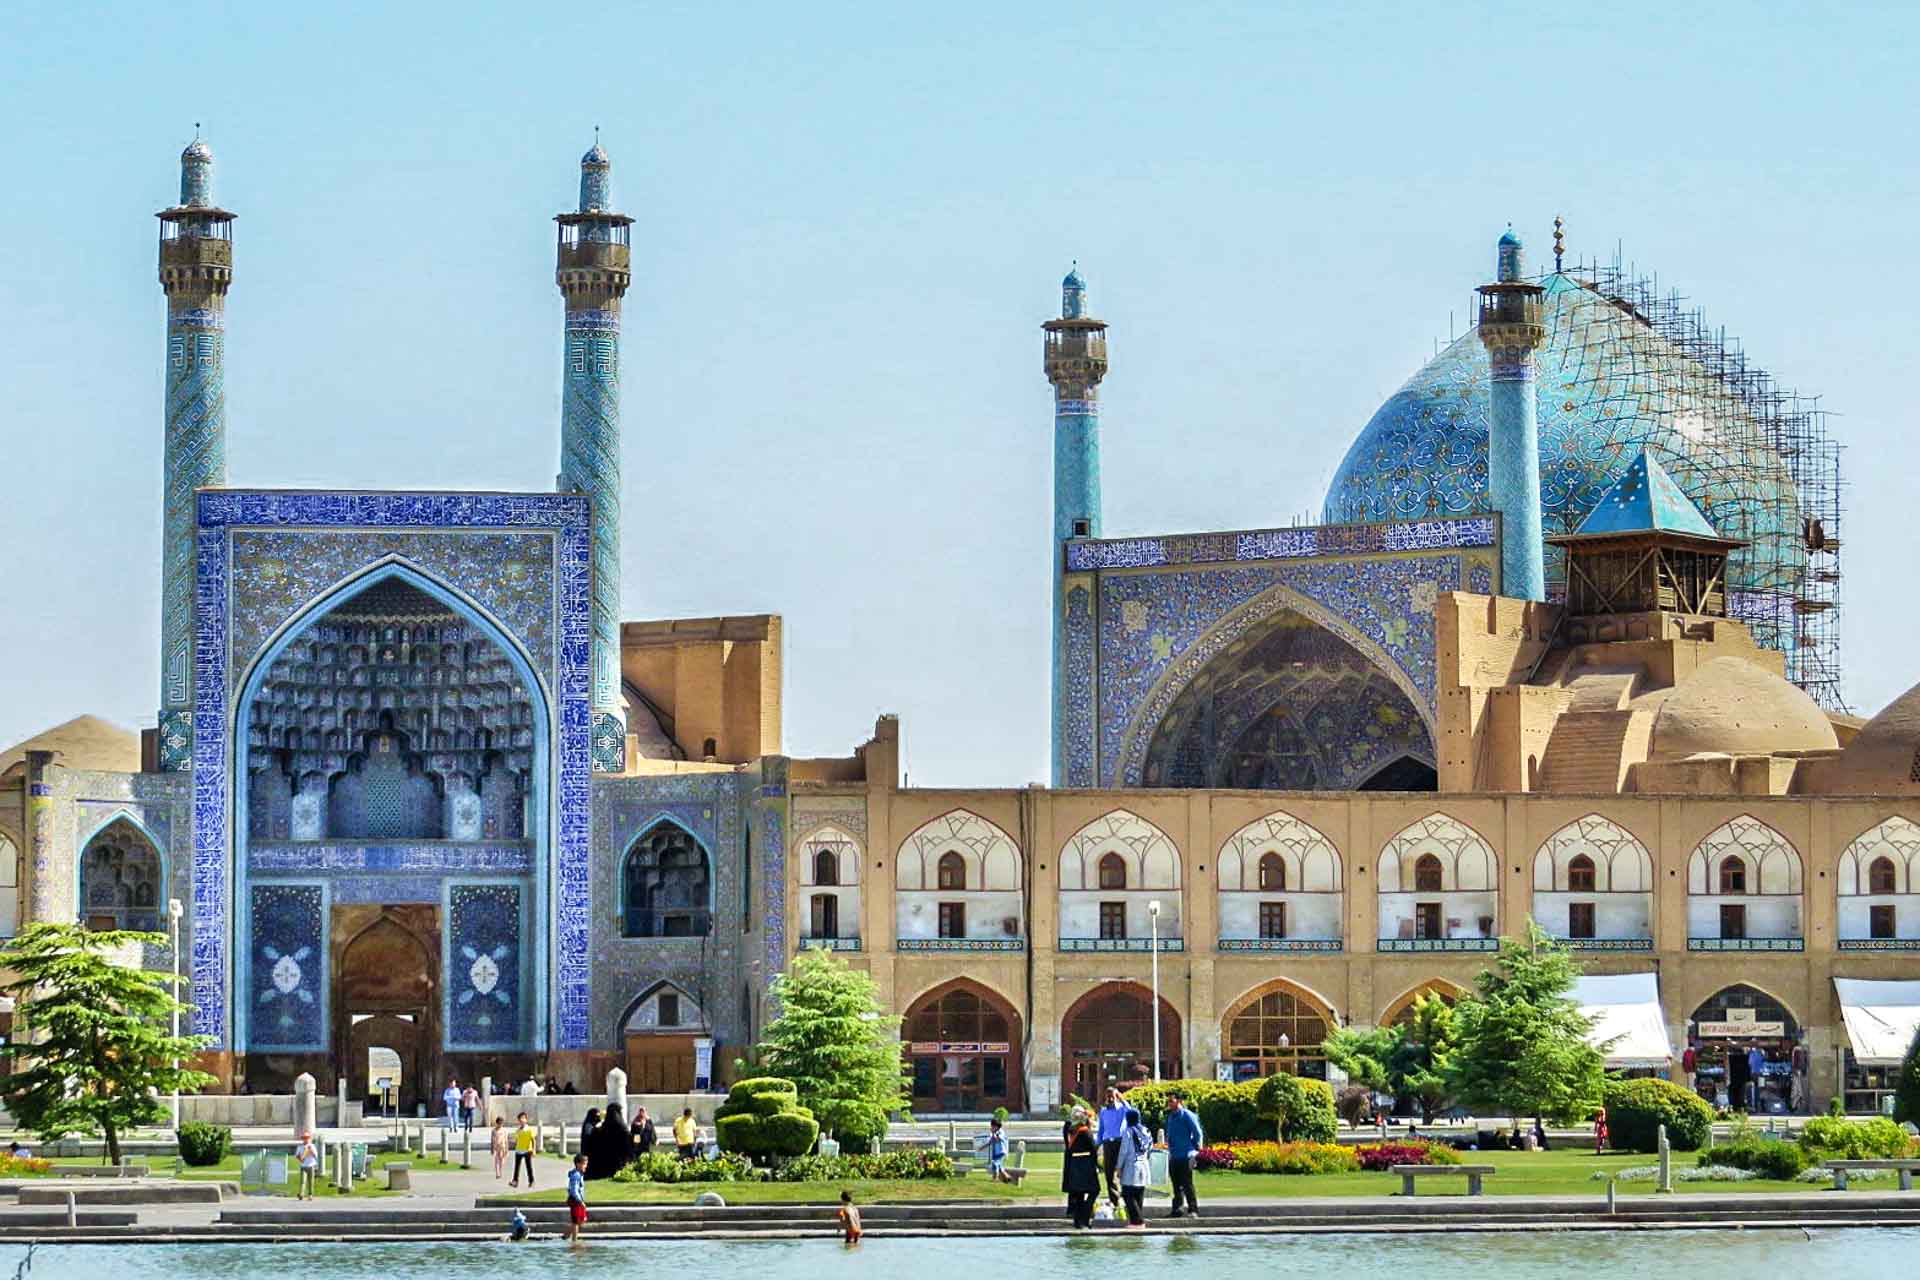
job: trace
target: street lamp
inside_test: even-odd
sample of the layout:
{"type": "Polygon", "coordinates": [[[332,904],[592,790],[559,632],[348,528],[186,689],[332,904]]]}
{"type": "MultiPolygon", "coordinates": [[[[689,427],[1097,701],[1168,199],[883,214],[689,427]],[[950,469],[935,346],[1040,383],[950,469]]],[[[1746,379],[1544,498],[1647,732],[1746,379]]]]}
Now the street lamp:
{"type": "MultiPolygon", "coordinates": [[[[173,980],[172,994],[175,998],[175,1006],[171,1013],[171,1036],[177,1040],[180,1034],[180,1012],[178,1003],[180,968],[179,937],[180,921],[184,913],[184,906],[179,898],[170,898],[168,902],[169,940],[173,980]]],[[[180,1060],[176,1057],[171,1061],[176,1074],[176,1085],[172,1100],[172,1124],[177,1144],[182,1120],[181,1098],[178,1088],[177,1073],[180,1067],[180,1060]]]]}
{"type": "Polygon", "coordinates": [[[1158,1082],[1161,1077],[1161,1038],[1159,1006],[1159,977],[1157,923],[1161,908],[1160,902],[1156,899],[1147,903],[1150,920],[1150,953],[1152,996],[1151,1018],[1153,1030],[1152,1080],[1158,1082]]]}

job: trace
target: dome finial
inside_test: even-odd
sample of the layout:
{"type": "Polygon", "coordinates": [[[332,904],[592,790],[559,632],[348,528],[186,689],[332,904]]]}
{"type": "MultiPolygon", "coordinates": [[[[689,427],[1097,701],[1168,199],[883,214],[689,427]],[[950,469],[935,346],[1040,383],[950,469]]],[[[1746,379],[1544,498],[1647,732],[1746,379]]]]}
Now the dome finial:
{"type": "Polygon", "coordinates": [[[1564,248],[1564,222],[1560,216],[1556,215],[1554,219],[1554,246],[1555,274],[1562,272],[1564,248]]]}

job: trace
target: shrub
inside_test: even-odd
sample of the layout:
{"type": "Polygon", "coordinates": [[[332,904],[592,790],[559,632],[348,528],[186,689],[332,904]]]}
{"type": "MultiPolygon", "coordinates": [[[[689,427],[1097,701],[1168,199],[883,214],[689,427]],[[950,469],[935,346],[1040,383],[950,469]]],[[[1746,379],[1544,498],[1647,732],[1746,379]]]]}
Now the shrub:
{"type": "Polygon", "coordinates": [[[772,1173],[773,1180],[782,1182],[839,1181],[858,1179],[943,1180],[955,1177],[957,1170],[950,1156],[943,1152],[929,1149],[916,1149],[868,1155],[845,1155],[834,1157],[807,1155],[781,1162],[772,1173]]]}
{"type": "Polygon", "coordinates": [[[1355,1150],[1358,1168],[1367,1171],[1385,1171],[1395,1165],[1457,1165],[1462,1163],[1462,1158],[1451,1146],[1422,1140],[1410,1140],[1402,1142],[1385,1142],[1359,1145],[1355,1150]]]}
{"type": "Polygon", "coordinates": [[[1806,1151],[1796,1143],[1770,1139],[1743,1137],[1734,1142],[1702,1152],[1697,1159],[1700,1166],[1723,1166],[1752,1171],[1760,1177],[1773,1180],[1792,1181],[1807,1168],[1809,1161],[1806,1151]]]}
{"type": "Polygon", "coordinates": [[[1206,1140],[1211,1143],[1270,1139],[1274,1132],[1272,1124],[1259,1118],[1256,1101],[1261,1081],[1229,1082],[1196,1079],[1149,1083],[1135,1086],[1126,1093],[1127,1104],[1140,1110],[1144,1122],[1155,1132],[1163,1130],[1167,1095],[1178,1092],[1198,1114],[1206,1140]]]}
{"type": "Polygon", "coordinates": [[[1897,1078],[1893,1118],[1898,1122],[1920,1124],[1920,1030],[1916,1030],[1915,1036],[1907,1051],[1897,1078]]]}
{"type": "Polygon", "coordinates": [[[1670,1146],[1675,1150],[1694,1151],[1706,1145],[1714,1119],[1713,1108],[1693,1092],[1671,1082],[1656,1078],[1609,1082],[1604,1098],[1612,1146],[1616,1149],[1649,1152],[1657,1151],[1658,1126],[1665,1124],[1670,1146]]]}
{"type": "Polygon", "coordinates": [[[200,1121],[183,1123],[178,1131],[180,1158],[189,1166],[206,1167],[217,1165],[232,1151],[232,1130],[228,1127],[200,1121]]]}
{"type": "Polygon", "coordinates": [[[1875,1159],[1890,1159],[1907,1156],[1911,1141],[1900,1125],[1884,1117],[1856,1120],[1819,1116],[1808,1121],[1800,1135],[1800,1142],[1814,1158],[1875,1159]]]}
{"type": "Polygon", "coordinates": [[[1259,1082],[1255,1097],[1256,1114],[1271,1125],[1278,1121],[1280,1138],[1284,1141],[1332,1142],[1338,1132],[1332,1087],[1321,1081],[1282,1073],[1267,1077],[1259,1082]]]}
{"type": "Polygon", "coordinates": [[[807,1109],[800,1107],[793,1083],[768,1076],[741,1080],[732,1087],[725,1102],[716,1111],[715,1136],[723,1151],[734,1152],[763,1162],[771,1159],[804,1155],[814,1146],[820,1127],[807,1109]]]}
{"type": "Polygon", "coordinates": [[[741,1155],[725,1152],[716,1159],[681,1160],[674,1153],[655,1151],[639,1157],[614,1175],[614,1180],[624,1182],[648,1182],[662,1184],[741,1181],[752,1174],[752,1164],[741,1155]]]}

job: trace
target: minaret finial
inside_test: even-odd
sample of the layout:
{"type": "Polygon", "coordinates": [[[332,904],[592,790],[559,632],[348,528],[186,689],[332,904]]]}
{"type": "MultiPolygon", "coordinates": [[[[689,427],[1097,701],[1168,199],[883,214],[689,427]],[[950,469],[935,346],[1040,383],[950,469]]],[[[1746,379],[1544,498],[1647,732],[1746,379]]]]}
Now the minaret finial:
{"type": "Polygon", "coordinates": [[[1554,249],[1555,269],[1556,275],[1562,271],[1564,247],[1564,223],[1562,218],[1556,214],[1554,221],[1554,249]]]}

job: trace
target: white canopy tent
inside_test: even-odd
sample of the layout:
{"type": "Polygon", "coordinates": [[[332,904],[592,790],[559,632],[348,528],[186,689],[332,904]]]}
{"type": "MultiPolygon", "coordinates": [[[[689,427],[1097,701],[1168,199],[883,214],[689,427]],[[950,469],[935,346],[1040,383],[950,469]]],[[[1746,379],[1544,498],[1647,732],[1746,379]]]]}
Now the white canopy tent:
{"type": "Polygon", "coordinates": [[[1579,978],[1571,994],[1594,1023],[1587,1040],[1597,1047],[1604,1046],[1607,1067],[1615,1069],[1660,1069],[1670,1066],[1673,1054],[1659,995],[1657,974],[1651,973],[1617,975],[1586,975],[1579,978]]]}
{"type": "Polygon", "coordinates": [[[1840,1003],[1845,1030],[1857,1063],[1864,1066],[1883,1067],[1900,1065],[1920,1025],[1920,981],[1904,981],[1833,978],[1833,984],[1840,1003]]]}

